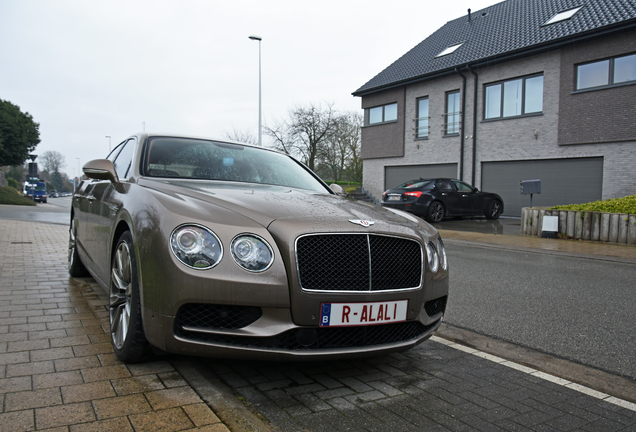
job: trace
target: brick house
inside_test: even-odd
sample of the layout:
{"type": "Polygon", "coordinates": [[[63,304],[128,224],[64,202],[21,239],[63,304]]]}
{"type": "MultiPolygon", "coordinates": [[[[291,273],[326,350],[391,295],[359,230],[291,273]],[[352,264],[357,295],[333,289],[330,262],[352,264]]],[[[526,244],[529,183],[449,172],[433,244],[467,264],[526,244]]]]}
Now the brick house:
{"type": "Polygon", "coordinates": [[[542,195],[534,195],[534,206],[585,202],[636,194],[636,2],[632,0],[508,0],[448,22],[352,94],[360,97],[365,114],[365,124],[362,130],[362,156],[364,160],[364,188],[377,198],[387,189],[414,178],[449,177],[461,179],[483,190],[500,194],[505,202],[505,215],[519,216],[521,207],[529,205],[529,198],[520,194],[520,180],[542,179],[542,195]]]}

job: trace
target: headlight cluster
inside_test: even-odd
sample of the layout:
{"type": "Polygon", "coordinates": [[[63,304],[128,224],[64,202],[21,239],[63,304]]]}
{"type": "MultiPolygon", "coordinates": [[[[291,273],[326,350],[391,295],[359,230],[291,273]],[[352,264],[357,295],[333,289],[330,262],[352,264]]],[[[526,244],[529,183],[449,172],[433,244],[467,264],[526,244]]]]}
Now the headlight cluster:
{"type": "Polygon", "coordinates": [[[441,268],[445,272],[448,268],[448,264],[447,257],[444,245],[440,237],[438,237],[436,245],[432,242],[427,243],[426,248],[428,264],[432,272],[435,273],[441,268]]]}
{"type": "Polygon", "coordinates": [[[188,267],[199,269],[208,269],[213,267],[219,263],[223,255],[223,250],[221,242],[215,234],[203,226],[195,225],[185,225],[176,228],[171,235],[170,243],[172,251],[177,258],[188,267]]]}
{"type": "Polygon", "coordinates": [[[263,271],[270,267],[273,261],[273,251],[267,242],[260,237],[252,234],[241,234],[233,239],[230,248],[233,259],[238,265],[248,271],[257,272],[263,271]]]}
{"type": "MultiPolygon", "coordinates": [[[[210,230],[200,225],[188,224],[177,227],[171,235],[170,240],[171,249],[174,254],[182,263],[191,268],[204,270],[209,269],[217,265],[223,257],[223,246],[218,237],[210,230]]],[[[259,272],[267,270],[272,264],[274,259],[273,250],[265,240],[255,234],[242,234],[235,237],[232,241],[230,247],[231,254],[235,262],[242,268],[251,272],[259,272]]]]}

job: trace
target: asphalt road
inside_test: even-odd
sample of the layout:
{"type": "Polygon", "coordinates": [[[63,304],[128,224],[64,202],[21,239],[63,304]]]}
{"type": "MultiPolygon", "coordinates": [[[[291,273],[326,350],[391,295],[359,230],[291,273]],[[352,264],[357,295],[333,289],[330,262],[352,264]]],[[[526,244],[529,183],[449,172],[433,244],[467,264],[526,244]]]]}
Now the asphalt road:
{"type": "Polygon", "coordinates": [[[30,206],[10,205],[0,205],[0,219],[21,220],[35,222],[41,222],[65,225],[69,225],[70,221],[70,212],[72,200],[71,196],[68,197],[50,198],[47,203],[39,203],[34,207],[30,206]]]}
{"type": "Polygon", "coordinates": [[[455,243],[447,239],[446,244],[451,265],[450,294],[445,321],[449,324],[541,351],[621,375],[636,379],[636,297],[633,292],[636,285],[636,265],[553,253],[518,251],[455,243]]]}

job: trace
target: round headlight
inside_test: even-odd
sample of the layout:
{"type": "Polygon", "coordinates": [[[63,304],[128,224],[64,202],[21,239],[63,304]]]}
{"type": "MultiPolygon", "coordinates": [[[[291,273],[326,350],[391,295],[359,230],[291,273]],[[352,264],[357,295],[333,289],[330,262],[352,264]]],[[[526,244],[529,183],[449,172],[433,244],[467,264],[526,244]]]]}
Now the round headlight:
{"type": "Polygon", "coordinates": [[[233,239],[230,248],[231,254],[235,262],[244,269],[253,272],[260,272],[269,268],[273,262],[274,258],[273,250],[265,240],[260,237],[253,234],[241,234],[233,239]]]}
{"type": "Polygon", "coordinates": [[[199,225],[183,225],[175,229],[171,235],[170,242],[171,249],[174,255],[184,264],[189,267],[197,269],[208,269],[213,267],[219,263],[223,254],[222,244],[218,238],[211,230],[199,225]]]}
{"type": "Polygon", "coordinates": [[[433,243],[429,242],[426,246],[427,256],[429,266],[432,272],[435,273],[438,271],[439,265],[439,258],[438,253],[433,243]]]}
{"type": "Polygon", "coordinates": [[[447,255],[446,254],[445,247],[440,237],[438,237],[437,244],[437,249],[439,254],[441,267],[444,271],[448,269],[447,255]]]}

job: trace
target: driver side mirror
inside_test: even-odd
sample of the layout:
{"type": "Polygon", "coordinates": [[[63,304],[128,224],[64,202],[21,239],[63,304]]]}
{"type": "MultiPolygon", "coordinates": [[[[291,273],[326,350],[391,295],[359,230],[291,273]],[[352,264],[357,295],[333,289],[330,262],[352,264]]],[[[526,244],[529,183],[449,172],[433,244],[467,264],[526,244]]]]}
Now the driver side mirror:
{"type": "Polygon", "coordinates": [[[113,164],[110,160],[106,159],[98,159],[87,162],[82,169],[84,173],[88,178],[102,180],[108,180],[114,183],[118,183],[119,181],[118,177],[113,164]]]}
{"type": "Polygon", "coordinates": [[[335,183],[334,183],[330,185],[330,189],[334,192],[339,196],[343,196],[345,197],[348,195],[346,191],[339,185],[335,183]]]}

